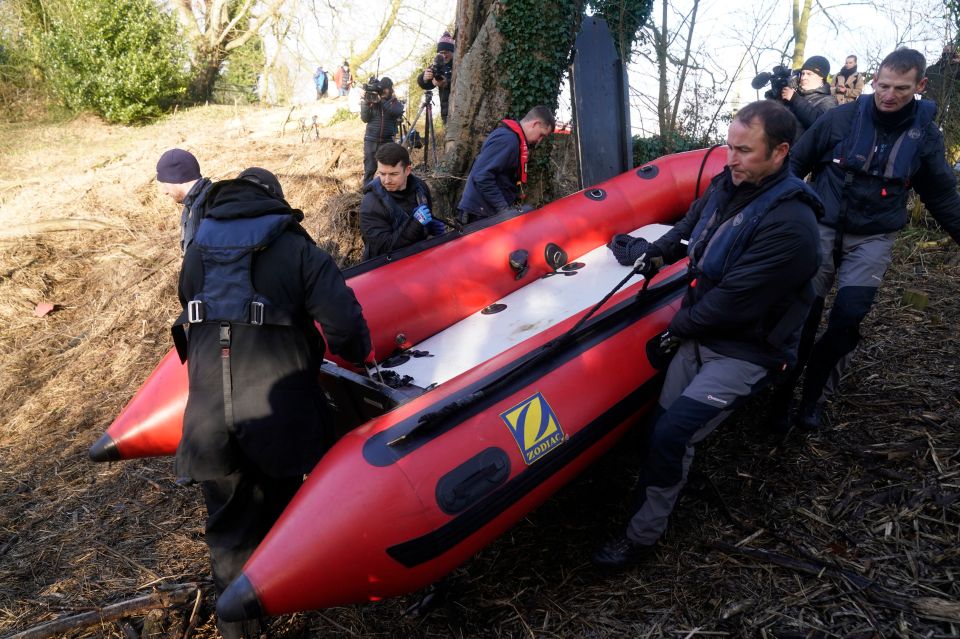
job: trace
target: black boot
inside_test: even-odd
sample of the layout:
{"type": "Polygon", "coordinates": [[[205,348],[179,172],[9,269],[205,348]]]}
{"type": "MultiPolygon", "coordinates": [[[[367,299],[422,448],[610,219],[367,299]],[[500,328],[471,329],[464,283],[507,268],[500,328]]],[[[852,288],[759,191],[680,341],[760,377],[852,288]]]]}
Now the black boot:
{"type": "Polygon", "coordinates": [[[655,553],[655,546],[642,544],[629,539],[624,533],[600,547],[591,558],[592,563],[599,568],[607,570],[621,570],[650,557],[655,553]]]}
{"type": "Polygon", "coordinates": [[[801,428],[808,431],[819,431],[822,427],[822,423],[823,405],[815,400],[808,400],[804,399],[800,404],[797,413],[797,425],[801,428]]]}

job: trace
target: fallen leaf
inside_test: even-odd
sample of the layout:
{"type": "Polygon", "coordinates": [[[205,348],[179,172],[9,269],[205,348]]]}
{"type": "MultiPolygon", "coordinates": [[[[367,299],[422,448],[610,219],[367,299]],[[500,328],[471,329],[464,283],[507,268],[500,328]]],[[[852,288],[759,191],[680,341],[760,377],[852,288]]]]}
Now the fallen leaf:
{"type": "Polygon", "coordinates": [[[34,315],[38,317],[42,317],[46,315],[55,310],[55,305],[47,302],[42,302],[35,305],[34,315]]]}

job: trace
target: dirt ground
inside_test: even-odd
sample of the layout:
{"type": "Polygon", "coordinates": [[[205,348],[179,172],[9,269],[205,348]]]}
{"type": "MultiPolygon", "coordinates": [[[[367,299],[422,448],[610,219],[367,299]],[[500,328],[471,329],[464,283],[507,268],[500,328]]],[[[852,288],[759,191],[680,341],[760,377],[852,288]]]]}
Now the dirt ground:
{"type": "MultiPolygon", "coordinates": [[[[699,449],[694,471],[657,556],[646,565],[616,576],[597,573],[587,561],[594,546],[623,525],[629,489],[637,470],[638,434],[444,581],[426,612],[406,611],[429,593],[275,619],[270,633],[280,637],[960,637],[960,331],[960,251],[935,229],[923,226],[903,232],[878,305],[863,328],[864,340],[823,432],[777,442],[765,429],[766,396],[757,397],[699,449]],[[904,291],[919,291],[930,298],[922,311],[904,302],[904,291]]],[[[202,596],[183,605],[90,626],[60,637],[215,637],[199,492],[174,485],[170,458],[94,465],[86,453],[170,346],[168,327],[179,311],[176,299],[178,208],[158,194],[153,178],[155,160],[164,149],[180,145],[198,155],[205,175],[223,179],[252,164],[276,171],[292,203],[305,211],[307,229],[348,258],[353,248],[334,237],[358,199],[361,128],[355,120],[301,134],[299,120],[327,119],[332,107],[322,111],[219,107],[193,108],[145,128],[109,127],[90,117],[60,124],[0,125],[0,590],[0,635],[9,636],[52,619],[90,611],[185,584],[199,584],[202,596]],[[55,304],[53,312],[37,317],[36,305],[55,304]]]]}

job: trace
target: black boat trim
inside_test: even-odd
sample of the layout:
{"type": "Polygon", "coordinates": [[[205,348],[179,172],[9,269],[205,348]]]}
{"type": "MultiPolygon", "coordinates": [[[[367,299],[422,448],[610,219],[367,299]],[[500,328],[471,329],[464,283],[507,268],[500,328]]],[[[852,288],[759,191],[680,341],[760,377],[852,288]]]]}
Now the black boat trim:
{"type": "Polygon", "coordinates": [[[363,457],[372,466],[383,467],[391,465],[466,420],[482,412],[504,398],[575,358],[601,342],[618,333],[672,302],[683,293],[688,281],[687,275],[685,270],[645,291],[642,299],[632,297],[597,315],[581,327],[568,343],[552,350],[550,342],[495,371],[444,399],[442,405],[431,405],[369,438],[363,445],[363,457]],[[509,376],[511,382],[496,386],[509,376]],[[424,428],[423,421],[431,421],[429,428],[424,428]]]}
{"type": "Polygon", "coordinates": [[[587,449],[598,442],[639,409],[642,405],[656,397],[665,374],[661,372],[632,392],[571,437],[550,454],[526,469],[502,488],[484,497],[471,508],[442,526],[424,535],[387,548],[386,553],[407,568],[413,568],[440,556],[496,518],[583,453],[587,449]]]}

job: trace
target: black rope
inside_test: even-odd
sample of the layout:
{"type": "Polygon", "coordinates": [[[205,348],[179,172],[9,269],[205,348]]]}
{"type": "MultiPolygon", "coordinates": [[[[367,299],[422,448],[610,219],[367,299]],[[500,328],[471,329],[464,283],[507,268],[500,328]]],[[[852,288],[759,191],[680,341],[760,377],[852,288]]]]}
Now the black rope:
{"type": "Polygon", "coordinates": [[[711,153],[717,148],[724,146],[723,144],[718,144],[710,147],[704,157],[699,168],[693,200],[700,198],[700,191],[701,179],[708,159],[711,153]]]}

